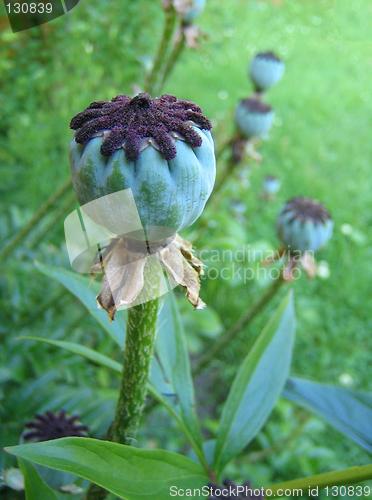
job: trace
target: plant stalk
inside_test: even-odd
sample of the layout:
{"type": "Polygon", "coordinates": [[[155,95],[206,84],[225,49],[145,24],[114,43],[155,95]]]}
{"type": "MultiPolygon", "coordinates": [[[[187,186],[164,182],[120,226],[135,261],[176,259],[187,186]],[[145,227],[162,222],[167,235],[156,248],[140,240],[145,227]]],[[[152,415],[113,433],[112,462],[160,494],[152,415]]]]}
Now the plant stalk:
{"type": "Polygon", "coordinates": [[[67,191],[71,188],[71,180],[70,178],[56,191],[55,191],[35,213],[30,220],[18,233],[10,242],[1,249],[0,254],[0,261],[3,261],[12,254],[12,253],[17,247],[29,234],[33,229],[41,220],[55,204],[58,200],[64,196],[67,191]]]}
{"type": "Polygon", "coordinates": [[[124,355],[124,364],[122,380],[116,413],[111,432],[112,436],[112,441],[129,445],[133,444],[140,421],[145,401],[151,361],[154,348],[156,332],[156,325],[158,309],[158,300],[155,299],[131,308],[128,312],[127,328],[124,355]]]}
{"type": "Polygon", "coordinates": [[[370,464],[365,466],[353,467],[340,471],[333,471],[326,473],[280,483],[276,484],[264,489],[271,490],[270,498],[278,498],[284,496],[283,491],[296,491],[298,496],[298,489],[307,494],[310,488],[318,487],[322,489],[326,487],[348,485],[359,483],[368,480],[372,480],[372,465],[370,464]]]}
{"type": "Polygon", "coordinates": [[[152,67],[145,80],[144,87],[145,92],[152,93],[156,84],[159,73],[161,70],[168,48],[170,42],[173,34],[177,16],[174,8],[171,7],[165,11],[165,19],[163,32],[154,61],[152,67]]]}
{"type": "Polygon", "coordinates": [[[179,58],[185,47],[185,42],[186,42],[184,33],[181,27],[179,35],[177,39],[174,44],[173,48],[170,54],[161,78],[159,85],[157,89],[160,93],[162,90],[173,70],[179,58]]]}
{"type": "Polygon", "coordinates": [[[275,279],[264,293],[231,327],[227,329],[202,357],[199,360],[194,371],[195,376],[196,375],[200,374],[214,358],[230,344],[238,333],[244,328],[248,326],[253,320],[266,306],[272,299],[280,289],[282,285],[287,282],[283,278],[281,273],[279,277],[275,279]]]}
{"type": "MultiPolygon", "coordinates": [[[[128,314],[121,386],[114,420],[107,437],[109,440],[127,445],[133,445],[142,414],[146,397],[151,362],[154,350],[158,309],[158,298],[130,308],[128,314]]],[[[91,483],[87,495],[87,500],[102,500],[106,498],[107,492],[97,485],[91,483]]]]}

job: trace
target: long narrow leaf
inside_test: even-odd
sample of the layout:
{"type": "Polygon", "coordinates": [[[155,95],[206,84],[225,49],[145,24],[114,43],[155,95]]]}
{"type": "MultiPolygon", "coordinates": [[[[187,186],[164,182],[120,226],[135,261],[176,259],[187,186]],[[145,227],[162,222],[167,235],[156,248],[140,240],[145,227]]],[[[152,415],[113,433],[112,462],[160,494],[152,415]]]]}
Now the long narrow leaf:
{"type": "Polygon", "coordinates": [[[32,464],[19,458],[18,462],[24,478],[25,490],[25,496],[26,500],[58,500],[58,496],[42,479],[32,464]]]}
{"type": "Polygon", "coordinates": [[[329,385],[322,384],[299,378],[291,378],[287,383],[283,394],[286,398],[314,412],[319,416],[323,418],[335,428],[364,448],[368,451],[372,453],[372,394],[357,392],[345,388],[329,385]]]}
{"type": "Polygon", "coordinates": [[[194,391],[189,359],[185,337],[175,299],[172,292],[167,294],[159,316],[158,327],[159,330],[156,345],[156,350],[160,367],[164,374],[165,379],[169,385],[168,390],[170,391],[168,399],[185,424],[192,434],[201,449],[202,447],[202,438],[198,419],[196,414],[195,407],[194,391]]]}
{"type": "MultiPolygon", "coordinates": [[[[153,359],[150,377],[150,389],[154,397],[160,401],[177,420],[183,430],[186,434],[199,458],[203,461],[202,440],[198,420],[196,416],[193,388],[187,350],[182,328],[173,295],[168,293],[160,314],[158,325],[159,329],[157,344],[158,357],[153,359]]],[[[124,323],[122,315],[117,315],[114,322],[110,322],[106,313],[97,308],[96,302],[97,286],[79,274],[38,263],[37,268],[46,275],[58,281],[80,300],[92,315],[109,334],[122,349],[124,345],[124,323]]],[[[67,349],[71,352],[84,356],[90,360],[118,371],[118,367],[115,362],[92,350],[69,342],[55,341],[54,345],[67,349]]]]}
{"type": "Polygon", "coordinates": [[[295,321],[292,292],[290,292],[279,307],[257,340],[240,368],[231,388],[229,395],[224,407],[218,432],[214,461],[214,465],[218,474],[230,460],[245,448],[250,441],[254,438],[267,420],[281,393],[289,374],[295,333],[295,321]]]}
{"type": "MultiPolygon", "coordinates": [[[[188,425],[182,418],[176,404],[172,400],[172,394],[173,388],[164,381],[164,375],[157,362],[154,360],[153,364],[151,378],[149,386],[149,390],[153,397],[163,404],[171,416],[175,418],[180,428],[185,434],[196,453],[203,462],[204,456],[200,447],[200,442],[197,440],[192,427],[188,425]]],[[[72,342],[59,341],[38,337],[30,337],[20,337],[22,338],[47,343],[67,350],[72,353],[80,355],[94,362],[99,365],[104,366],[115,371],[119,375],[121,372],[121,365],[107,357],[93,350],[72,342]]],[[[64,407],[66,410],[71,403],[71,395],[66,398],[59,399],[59,404],[54,406],[64,407]]],[[[113,399],[116,402],[116,393],[113,399]]]]}
{"type": "Polygon", "coordinates": [[[149,499],[166,500],[170,498],[170,488],[199,488],[208,483],[208,479],[200,465],[181,455],[163,450],[144,450],[115,443],[87,438],[65,438],[56,440],[12,447],[5,449],[10,453],[27,460],[62,471],[71,472],[82,478],[86,479],[95,483],[121,498],[128,500],[144,500],[149,499]]]}
{"type": "Polygon", "coordinates": [[[65,269],[42,264],[37,261],[36,268],[45,275],[56,280],[60,283],[80,301],[104,329],[122,349],[124,345],[125,327],[124,319],[122,314],[117,314],[115,319],[112,323],[108,317],[107,313],[103,310],[97,307],[96,298],[98,291],[97,283],[93,282],[87,278],[77,273],[69,271],[65,269]]]}
{"type": "Polygon", "coordinates": [[[35,341],[42,342],[64,349],[72,353],[82,356],[98,365],[104,366],[113,370],[121,374],[121,364],[104,355],[94,350],[79,344],[71,342],[55,340],[47,338],[31,336],[24,336],[19,339],[31,340],[35,341]]]}

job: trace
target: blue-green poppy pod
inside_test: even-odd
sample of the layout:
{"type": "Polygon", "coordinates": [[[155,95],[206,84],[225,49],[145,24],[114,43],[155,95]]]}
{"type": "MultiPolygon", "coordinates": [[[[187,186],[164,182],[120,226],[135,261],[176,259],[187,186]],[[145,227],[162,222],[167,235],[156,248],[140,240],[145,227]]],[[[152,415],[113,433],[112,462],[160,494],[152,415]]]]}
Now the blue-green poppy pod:
{"type": "Polygon", "coordinates": [[[250,64],[249,71],[250,77],[257,91],[260,92],[267,90],[277,83],[282,78],[285,69],[284,62],[276,55],[272,51],[257,53],[250,64]]]}
{"type": "Polygon", "coordinates": [[[131,188],[141,222],[148,239],[153,230],[161,228],[162,237],[171,236],[192,224],[201,214],[213,188],[216,170],[214,148],[210,123],[196,104],[167,95],[152,99],[148,94],[140,94],[133,98],[124,95],[115,97],[110,101],[93,102],[90,106],[72,119],[70,127],[76,131],[70,146],[70,154],[73,184],[81,205],[106,195],[131,188]]]}
{"type": "Polygon", "coordinates": [[[183,22],[186,24],[191,24],[201,15],[205,8],[206,0],[174,0],[174,5],[177,11],[181,14],[183,22]]]}
{"type": "Polygon", "coordinates": [[[327,209],[320,203],[312,199],[303,197],[297,197],[288,201],[285,205],[278,218],[277,223],[278,235],[284,246],[291,251],[299,252],[316,251],[327,243],[331,237],[333,232],[333,221],[327,209]]]}
{"type": "Polygon", "coordinates": [[[281,182],[279,178],[271,175],[267,175],[264,179],[263,184],[263,190],[265,194],[269,195],[273,195],[277,193],[280,189],[281,185],[281,182]]]}
{"type": "Polygon", "coordinates": [[[240,101],[236,109],[235,117],[237,126],[241,134],[247,139],[256,138],[261,138],[266,137],[273,123],[274,113],[271,107],[260,100],[255,98],[247,98],[240,101]]]}

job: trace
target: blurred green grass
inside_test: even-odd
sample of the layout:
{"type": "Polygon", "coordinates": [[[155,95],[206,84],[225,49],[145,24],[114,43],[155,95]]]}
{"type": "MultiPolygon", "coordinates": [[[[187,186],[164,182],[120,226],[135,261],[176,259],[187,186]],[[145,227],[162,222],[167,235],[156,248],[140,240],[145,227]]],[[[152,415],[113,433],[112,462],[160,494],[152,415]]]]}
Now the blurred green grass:
{"type": "Polygon", "coordinates": [[[286,72],[282,81],[266,95],[266,99],[276,109],[277,119],[269,140],[262,145],[264,161],[252,174],[252,189],[244,196],[248,209],[246,229],[247,242],[265,239],[276,245],[274,225],[276,214],[285,200],[292,196],[303,195],[318,198],[329,208],[335,220],[335,236],[318,258],[329,261],[330,278],[311,282],[305,279],[297,284],[298,336],[295,357],[295,370],[303,375],[335,383],[346,373],[351,377],[356,387],[372,389],[369,363],[372,346],[371,327],[372,296],[371,292],[372,274],[371,260],[372,212],[371,173],[372,145],[370,134],[372,107],[370,81],[372,70],[371,48],[372,4],[366,0],[348,1],[317,0],[310,2],[287,1],[233,0],[225,3],[211,0],[201,25],[209,34],[209,39],[198,53],[188,53],[179,65],[167,90],[199,101],[217,121],[219,131],[231,126],[224,118],[235,105],[237,99],[248,95],[251,89],[246,77],[248,61],[256,51],[274,49],[286,60],[286,72]],[[273,173],[283,181],[278,200],[258,210],[257,194],[260,190],[263,176],[273,173]],[[352,235],[343,234],[346,224],[353,226],[352,235]]]}

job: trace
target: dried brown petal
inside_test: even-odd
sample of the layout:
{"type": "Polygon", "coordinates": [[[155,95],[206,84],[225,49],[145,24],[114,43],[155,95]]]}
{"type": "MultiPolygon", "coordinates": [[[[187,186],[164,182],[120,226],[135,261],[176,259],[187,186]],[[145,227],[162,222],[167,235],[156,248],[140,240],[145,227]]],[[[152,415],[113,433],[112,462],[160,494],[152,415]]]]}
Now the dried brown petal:
{"type": "Polygon", "coordinates": [[[107,311],[112,321],[117,310],[122,306],[129,307],[156,297],[156,293],[151,288],[150,278],[161,271],[161,266],[166,272],[172,284],[180,285],[186,289],[186,296],[192,305],[198,309],[203,308],[206,304],[199,298],[200,288],[200,277],[203,273],[203,264],[193,253],[191,244],[177,235],[167,244],[151,245],[152,253],[148,254],[146,243],[136,242],[137,247],[133,247],[133,242],[129,244],[127,239],[115,239],[101,256],[99,263],[95,263],[92,267],[93,272],[104,271],[104,276],[101,291],[97,298],[98,304],[107,311]]]}

